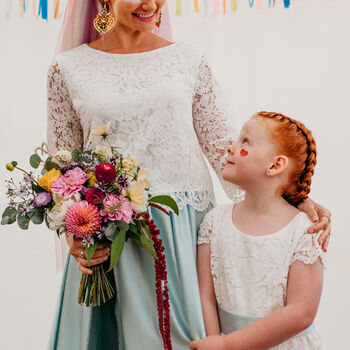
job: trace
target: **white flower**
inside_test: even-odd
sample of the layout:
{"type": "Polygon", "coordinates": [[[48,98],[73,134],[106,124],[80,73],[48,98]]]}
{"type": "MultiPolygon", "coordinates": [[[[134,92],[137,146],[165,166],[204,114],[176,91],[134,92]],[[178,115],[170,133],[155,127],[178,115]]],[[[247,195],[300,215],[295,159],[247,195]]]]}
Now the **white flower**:
{"type": "Polygon", "coordinates": [[[141,168],[138,173],[137,182],[137,183],[145,188],[149,188],[151,184],[150,180],[150,176],[148,170],[145,168],[141,168]]]}
{"type": "Polygon", "coordinates": [[[135,160],[133,158],[129,157],[122,160],[122,166],[125,172],[129,174],[131,174],[135,168],[135,160]]]}
{"type": "Polygon", "coordinates": [[[67,164],[71,162],[72,160],[71,152],[70,152],[66,150],[59,150],[54,157],[54,160],[61,164],[67,164]]]}
{"type": "Polygon", "coordinates": [[[147,210],[147,194],[144,187],[138,184],[135,184],[129,187],[126,192],[129,196],[131,200],[132,207],[137,213],[144,212],[147,210]]]}
{"type": "Polygon", "coordinates": [[[97,145],[95,148],[94,152],[103,156],[111,156],[111,152],[110,148],[107,147],[103,145],[97,145]]]}
{"type": "Polygon", "coordinates": [[[47,220],[49,224],[49,228],[52,230],[56,230],[64,226],[65,222],[65,216],[70,206],[71,206],[76,202],[80,201],[81,197],[79,193],[76,193],[67,199],[64,199],[60,196],[56,194],[53,194],[53,199],[55,203],[54,208],[53,206],[52,210],[47,212],[47,220]]]}
{"type": "Polygon", "coordinates": [[[91,135],[96,136],[106,136],[108,135],[108,131],[110,126],[110,121],[109,123],[104,125],[100,125],[90,132],[91,135]]]}

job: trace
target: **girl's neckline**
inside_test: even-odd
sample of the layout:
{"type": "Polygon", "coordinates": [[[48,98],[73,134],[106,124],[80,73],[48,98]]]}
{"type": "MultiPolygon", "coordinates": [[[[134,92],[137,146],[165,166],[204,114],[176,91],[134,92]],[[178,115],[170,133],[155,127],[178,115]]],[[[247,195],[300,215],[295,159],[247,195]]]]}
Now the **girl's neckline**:
{"type": "Polygon", "coordinates": [[[232,206],[230,205],[231,210],[229,210],[229,216],[231,224],[234,230],[243,236],[252,239],[264,239],[274,237],[279,235],[283,233],[288,230],[288,229],[296,220],[299,216],[303,214],[302,212],[297,213],[287,224],[280,229],[272,233],[271,233],[264,235],[254,235],[246,233],[237,228],[237,227],[234,222],[232,216],[235,205],[234,203],[232,206]]]}
{"type": "Polygon", "coordinates": [[[112,53],[100,50],[90,47],[87,43],[82,45],[91,51],[94,52],[104,55],[109,56],[114,56],[118,57],[123,56],[139,56],[148,55],[168,50],[168,49],[173,47],[177,45],[179,43],[177,42],[172,42],[171,44],[157,48],[152,50],[140,52],[130,53],[112,53]]]}

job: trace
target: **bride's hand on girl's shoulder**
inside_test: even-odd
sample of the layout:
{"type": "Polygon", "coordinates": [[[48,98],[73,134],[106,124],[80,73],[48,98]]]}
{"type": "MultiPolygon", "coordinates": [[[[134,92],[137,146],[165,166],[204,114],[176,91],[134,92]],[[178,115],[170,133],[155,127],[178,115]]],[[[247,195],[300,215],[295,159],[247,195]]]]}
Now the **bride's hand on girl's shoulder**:
{"type": "Polygon", "coordinates": [[[319,237],[318,242],[322,249],[326,252],[328,247],[331,231],[331,212],[320,204],[316,203],[309,198],[299,204],[298,209],[306,213],[311,221],[315,223],[309,228],[308,233],[312,234],[321,231],[323,231],[319,237]]]}
{"type": "MultiPolygon", "coordinates": [[[[67,234],[66,239],[70,250],[70,254],[74,257],[78,264],[78,267],[81,272],[85,274],[92,274],[92,270],[90,268],[87,260],[86,255],[81,245],[81,239],[74,239],[72,234],[67,234]]],[[[91,260],[90,266],[94,266],[102,263],[107,260],[110,254],[110,248],[106,248],[101,246],[98,246],[91,260]]]]}
{"type": "Polygon", "coordinates": [[[211,350],[215,349],[216,350],[226,350],[225,346],[224,337],[222,336],[215,335],[213,336],[209,336],[205,338],[200,340],[192,341],[189,345],[189,349],[196,350],[211,350]]]}

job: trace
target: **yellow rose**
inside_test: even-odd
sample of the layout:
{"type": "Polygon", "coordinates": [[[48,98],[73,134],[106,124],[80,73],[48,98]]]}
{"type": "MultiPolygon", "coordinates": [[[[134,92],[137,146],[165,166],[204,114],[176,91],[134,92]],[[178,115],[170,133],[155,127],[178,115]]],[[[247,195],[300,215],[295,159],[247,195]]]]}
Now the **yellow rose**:
{"type": "Polygon", "coordinates": [[[58,170],[54,168],[49,171],[41,177],[38,183],[41,187],[50,192],[51,192],[51,186],[54,181],[57,180],[58,177],[62,175],[62,173],[58,170]]]}
{"type": "Polygon", "coordinates": [[[138,183],[139,184],[145,188],[149,188],[151,184],[150,180],[150,176],[148,170],[144,168],[143,168],[139,170],[138,175],[137,181],[138,183]]]}
{"type": "Polygon", "coordinates": [[[89,180],[89,187],[94,187],[95,184],[99,184],[99,183],[94,174],[94,172],[90,171],[92,172],[87,173],[87,175],[89,179],[88,182],[89,180]]]}
{"type": "Polygon", "coordinates": [[[100,125],[90,132],[91,135],[96,136],[108,136],[108,132],[110,125],[110,121],[109,123],[104,125],[100,125]]]}
{"type": "Polygon", "coordinates": [[[127,193],[130,197],[133,209],[137,212],[142,212],[146,210],[146,201],[145,190],[143,186],[138,185],[134,185],[127,190],[127,193]]]}
{"type": "Polygon", "coordinates": [[[135,160],[132,158],[128,157],[128,158],[123,159],[122,164],[122,166],[125,172],[130,174],[131,173],[132,173],[136,166],[135,165],[135,160]]]}

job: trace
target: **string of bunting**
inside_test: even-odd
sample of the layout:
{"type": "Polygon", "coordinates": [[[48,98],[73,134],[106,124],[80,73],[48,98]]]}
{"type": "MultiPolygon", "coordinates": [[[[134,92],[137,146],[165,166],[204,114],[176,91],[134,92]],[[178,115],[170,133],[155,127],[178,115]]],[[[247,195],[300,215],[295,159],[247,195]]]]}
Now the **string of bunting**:
{"type": "MultiPolygon", "coordinates": [[[[50,19],[50,18],[57,19],[61,18],[62,10],[64,6],[68,0],[18,0],[19,17],[23,19],[28,11],[33,16],[42,19],[46,21],[50,19]],[[49,16],[49,14],[52,10],[52,16],[49,16]]],[[[15,14],[16,4],[16,0],[0,0],[0,16],[2,17],[4,13],[5,19],[10,19],[15,14]]]]}
{"type": "MultiPolygon", "coordinates": [[[[213,14],[214,16],[222,14],[225,15],[229,12],[236,12],[239,7],[239,3],[248,2],[249,8],[255,8],[259,10],[265,6],[271,8],[276,6],[276,3],[279,3],[287,9],[290,7],[292,2],[295,4],[296,0],[172,0],[175,4],[174,9],[177,16],[181,16],[188,13],[191,6],[195,14],[201,13],[205,16],[209,14],[209,10],[213,8],[213,14]]],[[[52,18],[57,19],[61,18],[63,8],[68,0],[19,0],[19,17],[22,19],[31,7],[32,16],[45,20],[52,18]]],[[[14,4],[16,0],[0,0],[3,2],[0,7],[0,11],[4,13],[7,19],[11,18],[15,8],[14,4]]]]}

